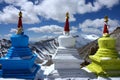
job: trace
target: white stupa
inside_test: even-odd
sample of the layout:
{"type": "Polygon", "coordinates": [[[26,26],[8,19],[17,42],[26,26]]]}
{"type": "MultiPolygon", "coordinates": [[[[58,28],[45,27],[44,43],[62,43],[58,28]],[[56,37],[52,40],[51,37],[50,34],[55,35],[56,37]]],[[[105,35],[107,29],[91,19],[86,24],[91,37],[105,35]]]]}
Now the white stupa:
{"type": "Polygon", "coordinates": [[[56,51],[56,53],[53,58],[53,60],[55,71],[54,69],[53,73],[50,73],[55,77],[60,77],[60,78],[64,77],[68,78],[66,77],[75,77],[80,76],[81,73],[80,64],[85,61],[81,59],[77,50],[75,47],[76,41],[74,37],[73,38],[71,34],[70,36],[69,30],[70,32],[69,25],[69,15],[70,14],[66,13],[66,21],[64,29],[64,31],[63,35],[59,36],[58,40],[59,44],[59,46],[56,51]]]}
{"type": "Polygon", "coordinates": [[[73,68],[71,69],[76,68],[80,69],[80,63],[84,61],[79,59],[81,58],[80,57],[78,52],[76,48],[75,47],[76,42],[75,38],[71,35],[70,35],[69,31],[70,33],[69,24],[69,14],[67,11],[66,16],[66,23],[65,23],[63,35],[62,35],[58,37],[59,47],[58,46],[53,62],[54,60],[55,65],[55,69],[68,69],[73,68]]]}
{"type": "Polygon", "coordinates": [[[75,48],[75,42],[76,42],[75,38],[70,35],[69,30],[70,32],[69,25],[69,13],[66,13],[66,21],[63,34],[65,34],[58,37],[59,46],[58,49],[62,49],[75,48]]]}

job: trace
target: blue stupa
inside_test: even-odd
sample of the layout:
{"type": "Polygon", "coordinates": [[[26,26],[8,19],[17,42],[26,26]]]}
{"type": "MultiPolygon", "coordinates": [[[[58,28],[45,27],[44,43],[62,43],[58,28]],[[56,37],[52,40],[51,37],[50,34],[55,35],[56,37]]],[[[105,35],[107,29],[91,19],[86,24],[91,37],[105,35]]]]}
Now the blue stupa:
{"type": "Polygon", "coordinates": [[[11,48],[8,51],[8,52],[4,58],[3,56],[0,60],[0,63],[2,67],[1,67],[0,71],[0,75],[1,77],[10,78],[22,78],[32,80],[34,80],[35,76],[38,71],[39,69],[40,71],[40,66],[36,64],[35,65],[35,60],[37,56],[33,53],[32,52],[28,46],[29,38],[28,36],[24,34],[23,30],[22,21],[22,12],[19,13],[18,27],[17,32],[16,34],[11,36],[11,40],[12,44],[11,48]]]}

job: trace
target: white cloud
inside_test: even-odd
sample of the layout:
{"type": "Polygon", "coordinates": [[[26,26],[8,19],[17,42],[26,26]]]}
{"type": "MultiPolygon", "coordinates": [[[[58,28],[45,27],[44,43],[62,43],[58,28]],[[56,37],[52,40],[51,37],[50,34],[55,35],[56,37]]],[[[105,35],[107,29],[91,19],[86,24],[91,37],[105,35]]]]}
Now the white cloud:
{"type": "Polygon", "coordinates": [[[37,42],[35,41],[45,40],[53,38],[55,38],[54,34],[53,36],[43,35],[45,36],[37,37],[30,37],[30,41],[34,41],[37,42]]]}
{"type": "Polygon", "coordinates": [[[35,27],[29,28],[28,31],[33,31],[37,33],[52,33],[56,34],[57,33],[61,33],[63,30],[63,28],[59,26],[55,25],[45,25],[47,26],[35,27]]]}
{"type": "Polygon", "coordinates": [[[13,34],[8,34],[4,35],[5,38],[9,39],[12,35],[13,34]]]}
{"type": "Polygon", "coordinates": [[[4,11],[0,11],[0,18],[1,16],[0,22],[9,23],[17,23],[18,17],[18,12],[21,10],[22,10],[23,14],[23,23],[32,24],[41,22],[40,21],[40,20],[36,13],[34,11],[34,6],[35,6],[32,2],[25,0],[3,0],[7,3],[11,5],[6,6],[3,10],[4,11]],[[17,8],[15,7],[20,7],[20,10],[17,8]]]}
{"type": "Polygon", "coordinates": [[[18,29],[12,28],[11,28],[10,32],[16,32],[17,30],[18,29]]]}
{"type": "MultiPolygon", "coordinates": [[[[98,19],[92,20],[88,19],[86,20],[82,23],[79,24],[79,27],[83,33],[90,34],[102,35],[102,31],[100,30],[103,30],[104,22],[104,20],[102,19],[98,19]]],[[[109,25],[109,30],[110,32],[113,31],[116,27],[120,26],[120,21],[116,20],[109,19],[108,25],[109,23],[110,27],[109,25]]]]}
{"type": "Polygon", "coordinates": [[[3,12],[0,12],[0,22],[7,23],[16,23],[17,21],[17,14],[19,13],[17,13],[19,10],[13,6],[10,5],[10,6],[5,7],[3,10],[3,12]]]}
{"type": "Polygon", "coordinates": [[[111,33],[114,29],[117,29],[115,28],[120,26],[120,21],[119,21],[115,19],[114,20],[110,19],[109,22],[109,29],[111,33]]]}
{"type": "Polygon", "coordinates": [[[51,19],[56,20],[62,22],[66,21],[65,20],[65,13],[68,11],[70,14],[70,21],[74,21],[76,20],[74,16],[76,14],[83,14],[93,12],[99,11],[101,9],[105,7],[107,8],[111,8],[116,5],[119,4],[119,0],[94,0],[93,5],[91,2],[85,3],[85,0],[48,0],[38,1],[36,0],[35,3],[35,5],[32,1],[24,0],[4,0],[5,3],[10,4],[4,8],[3,11],[0,12],[0,17],[2,17],[2,20],[1,18],[0,22],[9,23],[16,23],[18,11],[20,11],[16,8],[19,7],[23,12],[23,22],[29,24],[39,23],[40,21],[39,16],[41,16],[47,19],[51,19]]]}
{"type": "MultiPolygon", "coordinates": [[[[45,25],[47,26],[36,27],[28,28],[28,31],[32,31],[36,33],[49,33],[58,34],[62,34],[63,32],[63,27],[56,25],[45,25]]],[[[73,33],[71,34],[77,33],[78,28],[72,26],[71,29],[70,33],[73,33]]]]}
{"type": "Polygon", "coordinates": [[[76,5],[76,1],[70,0],[44,0],[42,3],[35,7],[37,10],[35,10],[39,12],[39,16],[40,15],[48,19],[51,19],[49,18],[59,21],[64,22],[65,20],[65,14],[67,11],[70,12],[70,21],[75,21],[75,18],[73,16],[74,13],[76,13],[76,9],[77,9],[76,5]]]}
{"type": "Polygon", "coordinates": [[[107,6],[105,7],[110,8],[117,4],[119,4],[120,0],[97,0],[98,3],[102,6],[107,6]]]}
{"type": "Polygon", "coordinates": [[[86,0],[44,0],[41,4],[40,2],[40,6],[39,4],[37,8],[37,5],[36,8],[39,13],[39,15],[41,15],[49,19],[50,18],[55,19],[53,20],[62,21],[62,23],[65,19],[64,20],[65,16],[64,16],[66,12],[66,11],[70,12],[70,21],[75,21],[74,13],[75,14],[85,14],[85,13],[98,11],[104,7],[106,6],[108,8],[114,7],[113,6],[118,4],[119,2],[119,0],[113,0],[115,1],[111,0],[106,0],[108,1],[104,0],[100,1],[102,0],[96,0],[93,2],[93,6],[90,2],[86,4],[85,1],[86,0]]]}
{"type": "Polygon", "coordinates": [[[72,26],[70,32],[72,35],[77,35],[78,31],[78,28],[74,26],[72,26]]]}
{"type": "Polygon", "coordinates": [[[35,2],[35,4],[39,4],[39,1],[41,0],[35,0],[34,4],[35,2]]]}
{"type": "Polygon", "coordinates": [[[24,3],[30,2],[27,0],[4,0],[5,3],[16,6],[20,6],[24,5],[24,3]]]}

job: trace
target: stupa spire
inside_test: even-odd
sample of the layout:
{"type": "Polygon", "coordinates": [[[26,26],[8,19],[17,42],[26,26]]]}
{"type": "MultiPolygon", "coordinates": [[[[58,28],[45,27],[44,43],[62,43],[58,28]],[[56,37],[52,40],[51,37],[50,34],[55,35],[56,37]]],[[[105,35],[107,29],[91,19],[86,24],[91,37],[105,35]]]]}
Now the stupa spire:
{"type": "Polygon", "coordinates": [[[64,28],[65,35],[69,35],[69,30],[70,32],[69,25],[69,13],[67,11],[66,16],[66,20],[64,28]]]}
{"type": "Polygon", "coordinates": [[[20,10],[19,15],[18,26],[18,28],[22,27],[22,12],[20,10]]]}
{"type": "Polygon", "coordinates": [[[104,23],[105,21],[103,32],[103,36],[109,36],[108,23],[108,16],[105,16],[104,19],[104,23]]]}
{"type": "Polygon", "coordinates": [[[19,15],[18,25],[17,34],[23,34],[23,30],[22,19],[22,12],[20,10],[19,15]]]}

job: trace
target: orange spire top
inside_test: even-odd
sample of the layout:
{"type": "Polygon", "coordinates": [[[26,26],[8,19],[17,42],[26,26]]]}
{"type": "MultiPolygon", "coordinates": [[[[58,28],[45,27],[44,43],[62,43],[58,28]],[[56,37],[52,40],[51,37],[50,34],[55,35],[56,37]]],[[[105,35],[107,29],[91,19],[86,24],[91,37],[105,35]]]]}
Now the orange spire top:
{"type": "Polygon", "coordinates": [[[69,26],[69,13],[67,11],[66,16],[66,22],[64,27],[64,31],[69,32],[70,31],[69,26]]]}
{"type": "Polygon", "coordinates": [[[109,35],[108,24],[108,16],[105,16],[104,19],[105,25],[104,23],[103,35],[105,36],[109,35]]]}
{"type": "Polygon", "coordinates": [[[23,27],[22,24],[22,12],[20,10],[19,15],[18,26],[18,28],[22,28],[23,27]]]}

